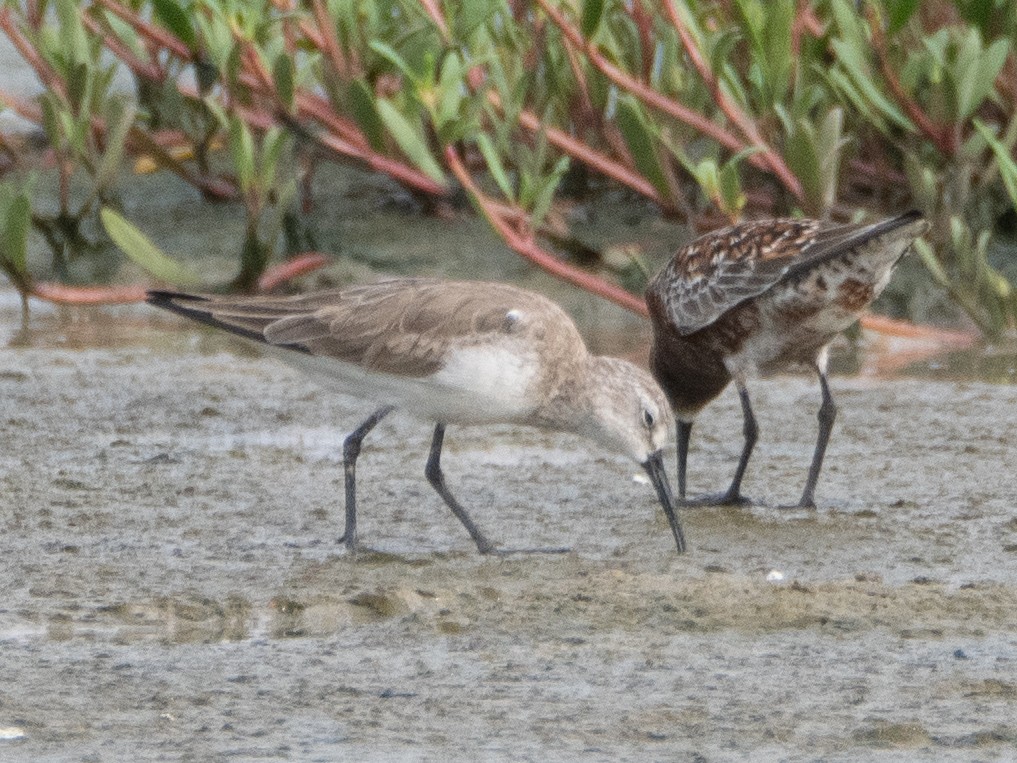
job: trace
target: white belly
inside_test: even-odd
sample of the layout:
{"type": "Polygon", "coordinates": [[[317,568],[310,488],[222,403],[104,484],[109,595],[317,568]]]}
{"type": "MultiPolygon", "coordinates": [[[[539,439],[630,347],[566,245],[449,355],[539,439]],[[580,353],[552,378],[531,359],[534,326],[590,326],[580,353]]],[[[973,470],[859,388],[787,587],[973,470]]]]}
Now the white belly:
{"type": "Polygon", "coordinates": [[[350,395],[401,408],[420,417],[443,423],[505,423],[523,421],[535,409],[534,386],[538,368],[533,355],[516,353],[511,347],[478,346],[450,351],[446,364],[438,372],[426,377],[411,377],[368,371],[358,366],[329,358],[288,351],[275,354],[329,387],[350,395]]]}

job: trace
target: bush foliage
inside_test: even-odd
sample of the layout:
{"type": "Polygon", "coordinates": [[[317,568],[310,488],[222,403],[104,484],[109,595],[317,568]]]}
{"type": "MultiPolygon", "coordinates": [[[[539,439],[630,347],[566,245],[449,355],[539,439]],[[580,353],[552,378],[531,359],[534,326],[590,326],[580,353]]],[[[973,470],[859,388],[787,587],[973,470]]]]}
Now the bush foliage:
{"type": "Polygon", "coordinates": [[[41,125],[63,180],[61,209],[50,219],[31,209],[30,178],[15,171],[0,184],[1,263],[18,289],[31,290],[23,246],[29,224],[44,233],[53,250],[57,277],[68,247],[83,247],[82,222],[117,204],[116,188],[125,156],[144,156],[212,196],[242,199],[249,219],[234,287],[249,290],[299,218],[300,179],[320,161],[351,162],[388,175],[434,208],[452,204],[463,192],[511,248],[559,276],[639,312],[643,300],[606,271],[593,271],[565,256],[575,239],[555,205],[566,188],[575,195],[617,185],[658,205],[662,213],[706,227],[745,217],[799,214],[844,220],[920,207],[934,224],[918,251],[933,277],[988,335],[997,334],[1017,324],[1014,287],[990,262],[991,243],[1017,210],[1017,3],[1013,0],[882,0],[858,3],[847,0],[662,0],[324,0],[253,2],[234,0],[8,1],[0,11],[0,24],[47,88],[39,100],[27,104],[0,90],[0,100],[41,125]],[[138,85],[131,98],[110,89],[115,68],[127,67],[138,85]],[[78,200],[66,191],[71,175],[85,178],[91,193],[78,200]],[[228,149],[229,172],[210,159],[218,145],[228,149]]]}

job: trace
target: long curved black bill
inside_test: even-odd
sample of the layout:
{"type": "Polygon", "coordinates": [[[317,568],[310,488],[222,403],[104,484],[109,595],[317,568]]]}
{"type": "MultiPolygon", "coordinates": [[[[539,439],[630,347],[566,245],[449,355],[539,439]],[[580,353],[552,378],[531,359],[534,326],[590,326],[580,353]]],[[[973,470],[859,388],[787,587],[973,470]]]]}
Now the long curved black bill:
{"type": "Polygon", "coordinates": [[[661,451],[657,451],[648,458],[642,465],[651,480],[672,530],[676,543],[678,552],[683,554],[686,550],[686,543],[683,529],[678,515],[675,501],[670,484],[667,478],[661,451]]]}

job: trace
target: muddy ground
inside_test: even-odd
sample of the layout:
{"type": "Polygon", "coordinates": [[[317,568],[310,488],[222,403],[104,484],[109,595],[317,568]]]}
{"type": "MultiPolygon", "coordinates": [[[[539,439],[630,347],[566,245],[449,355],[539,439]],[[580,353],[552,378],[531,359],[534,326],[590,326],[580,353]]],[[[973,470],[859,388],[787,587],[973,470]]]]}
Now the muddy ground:
{"type": "MultiPolygon", "coordinates": [[[[841,410],[814,512],[708,508],[684,512],[691,551],[679,558],[650,487],[635,479],[639,468],[575,438],[516,428],[450,429],[444,463],[451,484],[487,534],[507,547],[569,545],[568,555],[483,558],[422,477],[430,427],[401,414],[381,423],[361,460],[362,540],[375,551],[350,559],[336,540],[341,524],[340,439],[370,408],[323,390],[274,360],[261,359],[208,332],[183,330],[170,320],[143,321],[131,313],[73,348],[23,335],[0,353],[0,757],[6,761],[237,760],[997,760],[1017,755],[1017,437],[1017,387],[967,382],[833,380],[841,410]]],[[[748,475],[745,492],[771,505],[797,498],[811,452],[819,393],[811,379],[785,377],[754,385],[762,438],[748,475]]],[[[721,489],[729,478],[741,444],[737,397],[726,393],[695,428],[690,468],[693,491],[721,489]]]]}

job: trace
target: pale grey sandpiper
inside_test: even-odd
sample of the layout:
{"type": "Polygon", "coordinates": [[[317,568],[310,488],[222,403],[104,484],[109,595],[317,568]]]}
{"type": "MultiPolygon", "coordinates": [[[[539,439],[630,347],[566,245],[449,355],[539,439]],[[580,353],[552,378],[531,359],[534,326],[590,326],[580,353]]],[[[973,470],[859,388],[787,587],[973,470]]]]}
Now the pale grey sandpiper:
{"type": "Polygon", "coordinates": [[[582,435],[641,464],[652,482],[680,553],[687,547],[663,461],[662,450],[672,442],[673,419],[664,393],[649,374],[628,361],[590,354],[572,320],[558,305],[541,295],[501,283],[444,281],[422,278],[404,278],[297,296],[222,296],[150,291],[148,303],[279,349],[288,361],[348,394],[374,401],[380,406],[344,440],[346,503],[345,543],[350,550],[357,547],[355,468],[362,441],[371,429],[395,407],[436,422],[425,473],[429,482],[468,531],[482,554],[498,551],[446,486],[440,459],[447,424],[520,424],[582,435]]]}

